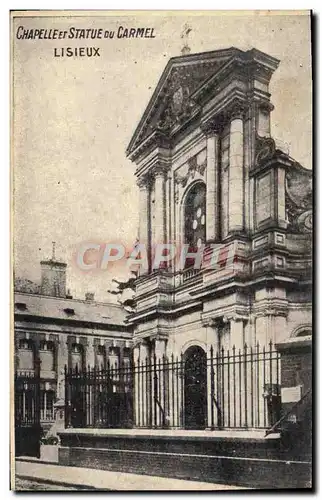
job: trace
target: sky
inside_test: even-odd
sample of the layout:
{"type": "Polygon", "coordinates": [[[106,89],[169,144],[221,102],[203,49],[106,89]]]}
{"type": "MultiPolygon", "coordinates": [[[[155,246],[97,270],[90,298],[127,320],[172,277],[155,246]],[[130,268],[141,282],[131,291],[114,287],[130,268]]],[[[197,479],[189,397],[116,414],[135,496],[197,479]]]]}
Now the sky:
{"type": "Polygon", "coordinates": [[[98,300],[116,300],[108,292],[115,269],[99,270],[85,273],[75,266],[73,256],[78,245],[85,241],[106,242],[120,241],[131,248],[138,234],[138,189],[134,177],[135,165],[126,158],[125,150],[170,57],[180,55],[183,44],[181,35],[186,24],[191,28],[187,41],[192,53],[236,46],[244,51],[254,47],[279,59],[280,64],[271,81],[270,90],[275,108],[271,115],[271,135],[288,144],[291,156],[307,168],[311,168],[312,119],[311,114],[311,65],[309,15],[251,11],[234,13],[142,13],[97,13],[93,16],[38,17],[15,18],[12,27],[12,124],[14,267],[15,275],[38,282],[40,278],[40,260],[52,256],[52,241],[56,241],[56,256],[68,264],[68,285],[74,297],[83,298],[87,291],[94,292],[98,300]],[[56,40],[17,40],[16,33],[18,26],[37,29],[100,28],[114,31],[119,27],[154,27],[155,39],[56,40]],[[101,56],[90,58],[70,58],[54,57],[54,47],[99,46],[101,56]]]}

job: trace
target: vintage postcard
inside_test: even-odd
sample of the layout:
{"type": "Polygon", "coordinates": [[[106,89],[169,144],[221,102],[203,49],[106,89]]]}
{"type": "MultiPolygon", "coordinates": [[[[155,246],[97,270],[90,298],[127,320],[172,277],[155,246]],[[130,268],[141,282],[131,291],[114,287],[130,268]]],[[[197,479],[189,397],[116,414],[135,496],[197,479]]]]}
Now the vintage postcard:
{"type": "Polygon", "coordinates": [[[17,490],[201,491],[213,490],[312,488],[312,89],[311,11],[50,11],[11,11],[11,148],[12,170],[12,379],[11,488],[17,490]]]}

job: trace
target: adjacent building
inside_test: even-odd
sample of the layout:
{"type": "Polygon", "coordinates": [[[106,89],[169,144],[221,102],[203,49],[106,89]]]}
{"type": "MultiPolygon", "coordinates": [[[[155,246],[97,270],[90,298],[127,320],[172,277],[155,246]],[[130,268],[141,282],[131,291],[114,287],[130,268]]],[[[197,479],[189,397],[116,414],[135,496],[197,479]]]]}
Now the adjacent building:
{"type": "MultiPolygon", "coordinates": [[[[64,369],[76,368],[80,371],[88,367],[105,368],[108,362],[115,367],[130,361],[132,340],[131,328],[125,323],[126,313],[122,307],[116,304],[99,302],[95,301],[94,293],[86,293],[84,300],[74,299],[66,290],[66,264],[58,261],[53,254],[52,259],[41,261],[41,282],[40,286],[26,280],[17,279],[15,285],[14,301],[15,351],[15,371],[18,377],[25,376],[33,377],[40,361],[40,419],[43,427],[49,427],[54,420],[54,404],[60,397],[64,398],[64,369]]],[[[22,419],[33,411],[31,407],[34,403],[34,394],[25,389],[21,394],[24,400],[18,405],[22,410],[22,419]]]]}

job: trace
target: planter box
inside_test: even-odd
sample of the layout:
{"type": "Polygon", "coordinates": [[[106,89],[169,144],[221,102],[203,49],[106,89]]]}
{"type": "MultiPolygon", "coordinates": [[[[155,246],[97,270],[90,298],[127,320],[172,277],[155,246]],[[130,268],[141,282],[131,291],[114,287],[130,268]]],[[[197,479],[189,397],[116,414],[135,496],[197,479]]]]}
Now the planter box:
{"type": "Polygon", "coordinates": [[[49,445],[41,444],[40,449],[40,459],[43,461],[54,463],[58,463],[58,450],[59,446],[57,445],[49,445]]]}

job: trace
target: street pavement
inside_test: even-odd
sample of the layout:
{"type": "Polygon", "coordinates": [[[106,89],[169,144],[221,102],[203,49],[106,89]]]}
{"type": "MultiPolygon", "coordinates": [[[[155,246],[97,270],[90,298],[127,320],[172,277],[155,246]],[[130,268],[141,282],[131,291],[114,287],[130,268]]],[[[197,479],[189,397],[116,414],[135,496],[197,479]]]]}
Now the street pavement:
{"type": "Polygon", "coordinates": [[[21,478],[17,477],[15,483],[15,490],[18,491],[40,491],[38,490],[45,491],[77,491],[77,487],[72,487],[43,483],[33,480],[19,479],[21,478]]]}
{"type": "MultiPolygon", "coordinates": [[[[76,467],[68,467],[51,464],[37,463],[33,461],[29,462],[16,460],[15,465],[15,476],[18,481],[16,485],[13,489],[22,491],[18,484],[23,485],[23,481],[27,481],[27,486],[34,484],[36,489],[46,489],[46,483],[48,483],[48,490],[53,490],[55,485],[59,485],[59,489],[91,489],[119,491],[196,491],[206,490],[211,491],[236,490],[248,489],[242,487],[176,479],[144,475],[105,471],[101,470],[76,467]],[[39,483],[44,487],[40,488],[39,483]],[[37,479],[38,487],[35,482],[37,479]]],[[[29,491],[33,488],[26,487],[29,491]]]]}

